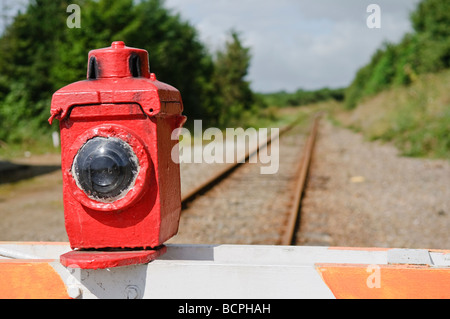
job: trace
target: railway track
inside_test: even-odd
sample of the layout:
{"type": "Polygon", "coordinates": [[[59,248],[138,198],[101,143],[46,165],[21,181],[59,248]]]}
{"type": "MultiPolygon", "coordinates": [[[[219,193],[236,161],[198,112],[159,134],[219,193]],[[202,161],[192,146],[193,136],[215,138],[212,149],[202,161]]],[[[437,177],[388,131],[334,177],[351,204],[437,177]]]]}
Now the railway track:
{"type": "Polygon", "coordinates": [[[277,244],[288,245],[295,244],[295,232],[297,228],[299,209],[317,131],[319,116],[315,116],[312,122],[310,134],[304,127],[294,123],[282,129],[278,136],[274,136],[258,147],[271,147],[272,140],[279,139],[279,152],[280,164],[279,171],[272,175],[265,175],[259,174],[259,163],[249,163],[249,158],[256,156],[258,149],[249,150],[245,155],[245,163],[235,163],[224,166],[208,179],[182,196],[182,205],[183,209],[178,235],[170,241],[174,243],[233,244],[277,244]]]}
{"type": "Polygon", "coordinates": [[[256,148],[252,149],[247,149],[243,158],[244,159],[238,159],[236,162],[227,164],[217,170],[214,174],[204,181],[198,185],[189,190],[187,193],[183,194],[181,200],[183,208],[190,202],[194,200],[198,196],[200,196],[219,183],[224,179],[232,172],[244,163],[248,163],[249,157],[256,156],[259,151],[263,148],[269,147],[272,141],[279,138],[284,134],[292,129],[296,124],[296,120],[294,122],[278,131],[278,134],[272,134],[264,141],[259,144],[256,148]]]}
{"type": "Polygon", "coordinates": [[[306,184],[308,174],[315,144],[316,136],[317,136],[320,117],[320,113],[314,117],[312,126],[303,152],[303,156],[298,168],[298,178],[294,190],[294,200],[288,215],[288,222],[286,226],[286,230],[282,238],[281,243],[283,245],[290,245],[295,244],[296,239],[295,236],[300,216],[301,206],[301,202],[306,184]]]}

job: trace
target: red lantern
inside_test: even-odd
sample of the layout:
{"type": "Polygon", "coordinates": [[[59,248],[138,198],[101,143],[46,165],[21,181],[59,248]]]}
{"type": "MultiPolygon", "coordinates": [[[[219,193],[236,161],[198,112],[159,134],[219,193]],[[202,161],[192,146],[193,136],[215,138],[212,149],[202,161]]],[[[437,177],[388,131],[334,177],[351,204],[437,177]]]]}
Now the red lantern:
{"type": "Polygon", "coordinates": [[[171,152],[177,142],[171,139],[172,131],[184,124],[185,117],[181,115],[183,107],[179,91],[170,85],[157,81],[155,75],[149,72],[148,54],[145,50],[127,47],[119,40],[107,48],[89,51],[87,80],[73,83],[55,92],[52,98],[50,124],[55,117],[60,123],[65,224],[71,247],[76,250],[60,257],[62,264],[85,268],[102,268],[147,261],[165,250],[160,248],[163,243],[177,233],[181,208],[179,164],[171,160],[171,152]],[[140,257],[129,261],[129,257],[137,252],[140,257]],[[104,265],[98,260],[112,260],[104,265]],[[92,249],[101,250],[94,253],[92,249]]]}

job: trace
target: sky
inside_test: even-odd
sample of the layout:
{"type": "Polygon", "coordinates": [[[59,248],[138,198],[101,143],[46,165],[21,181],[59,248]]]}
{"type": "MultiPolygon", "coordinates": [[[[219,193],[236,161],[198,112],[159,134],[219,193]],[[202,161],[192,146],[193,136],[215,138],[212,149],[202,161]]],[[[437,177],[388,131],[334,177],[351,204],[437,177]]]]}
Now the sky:
{"type": "Polygon", "coordinates": [[[335,88],[349,86],[358,69],[368,63],[373,53],[385,42],[398,43],[406,33],[412,31],[409,15],[416,7],[420,0],[240,0],[165,0],[165,6],[180,15],[198,30],[200,39],[212,52],[222,48],[231,29],[240,32],[243,45],[251,48],[252,59],[247,79],[251,84],[252,89],[257,92],[294,91],[300,88],[310,90],[326,87],[335,88]],[[380,11],[380,28],[368,28],[367,19],[374,11],[366,12],[369,4],[378,4],[380,11]]]}

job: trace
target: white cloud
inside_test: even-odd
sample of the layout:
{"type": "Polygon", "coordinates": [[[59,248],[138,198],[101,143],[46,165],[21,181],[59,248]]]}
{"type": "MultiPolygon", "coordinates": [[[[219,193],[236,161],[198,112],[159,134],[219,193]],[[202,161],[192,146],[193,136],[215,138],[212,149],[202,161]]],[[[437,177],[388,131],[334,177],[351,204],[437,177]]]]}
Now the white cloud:
{"type": "Polygon", "coordinates": [[[381,9],[381,29],[369,29],[365,23],[369,13],[365,10],[372,1],[352,0],[265,0],[217,0],[213,1],[199,0],[166,0],[166,6],[180,12],[181,16],[195,26],[199,32],[202,41],[208,45],[213,51],[224,44],[227,32],[233,28],[241,32],[244,45],[250,46],[253,58],[248,77],[252,84],[252,88],[257,91],[295,90],[299,88],[313,89],[326,86],[333,87],[345,86],[349,84],[358,68],[367,63],[374,52],[385,41],[397,42],[410,29],[409,12],[415,8],[419,0],[376,0],[381,9]]]}

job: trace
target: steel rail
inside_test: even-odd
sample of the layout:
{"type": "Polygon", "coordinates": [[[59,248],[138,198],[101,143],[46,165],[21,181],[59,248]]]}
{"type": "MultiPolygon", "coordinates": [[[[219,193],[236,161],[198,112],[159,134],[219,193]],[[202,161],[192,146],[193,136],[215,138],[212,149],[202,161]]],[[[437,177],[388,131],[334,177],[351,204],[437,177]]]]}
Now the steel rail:
{"type": "Polygon", "coordinates": [[[296,181],[294,188],[294,198],[292,206],[288,213],[288,219],[286,227],[286,231],[281,238],[281,245],[290,245],[294,244],[295,238],[295,234],[298,224],[302,199],[305,187],[312,156],[317,134],[321,114],[315,114],[312,127],[303,151],[303,155],[298,167],[297,172],[298,179],[296,181]]]}
{"type": "Polygon", "coordinates": [[[256,154],[260,150],[270,145],[273,140],[280,137],[287,132],[293,128],[297,123],[299,119],[296,120],[284,127],[279,130],[278,134],[271,134],[268,139],[258,144],[254,149],[250,149],[245,152],[244,158],[237,161],[228,165],[222,169],[202,183],[192,189],[181,197],[182,208],[186,207],[187,204],[192,201],[198,196],[205,193],[224,179],[230,174],[238,167],[243,164],[247,162],[250,157],[256,154]]]}

